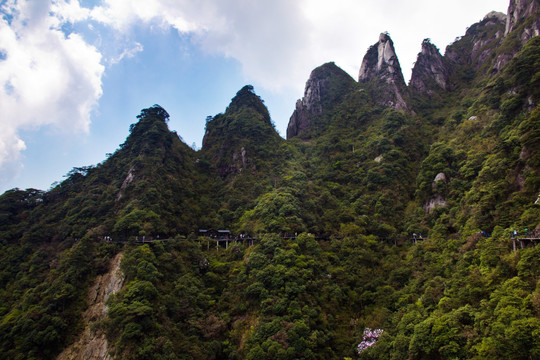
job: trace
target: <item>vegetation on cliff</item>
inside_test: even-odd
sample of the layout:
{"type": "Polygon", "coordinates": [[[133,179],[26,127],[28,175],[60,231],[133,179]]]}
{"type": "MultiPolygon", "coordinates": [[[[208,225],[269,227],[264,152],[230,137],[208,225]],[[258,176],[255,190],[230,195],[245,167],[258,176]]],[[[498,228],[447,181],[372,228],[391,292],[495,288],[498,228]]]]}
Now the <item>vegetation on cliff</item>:
{"type": "MultiPolygon", "coordinates": [[[[499,40],[502,24],[486,18],[448,48],[445,57],[433,57],[448,74],[448,87],[433,87],[429,93],[411,92],[407,96],[409,111],[397,111],[380,100],[376,82],[356,83],[333,64],[325,64],[313,72],[319,98],[304,99],[319,110],[305,113],[311,120],[303,135],[284,140],[276,133],[267,108],[251,86],[242,87],[224,113],[208,118],[203,146],[197,153],[166,127],[169,115],[159,104],[142,110],[124,143],[109,158],[94,167],[74,168],[63,181],[48,191],[12,189],[0,195],[0,357],[16,359],[53,359],[83,331],[80,316],[86,308],[87,291],[98,274],[104,273],[111,258],[122,250],[123,289],[109,299],[108,317],[94,325],[106,332],[113,357],[126,359],[336,359],[359,357],[363,359],[528,359],[540,357],[540,246],[513,249],[512,236],[537,236],[540,229],[540,38],[534,37],[522,46],[514,32],[499,40]],[[234,233],[256,238],[253,246],[249,241],[230,242],[225,250],[215,239],[197,237],[200,228],[229,229],[234,233]],[[367,329],[377,329],[377,340],[357,353],[367,329]],[[510,53],[514,56],[499,70],[500,56],[510,53]]],[[[425,86],[430,86],[426,59],[425,86]]]]}

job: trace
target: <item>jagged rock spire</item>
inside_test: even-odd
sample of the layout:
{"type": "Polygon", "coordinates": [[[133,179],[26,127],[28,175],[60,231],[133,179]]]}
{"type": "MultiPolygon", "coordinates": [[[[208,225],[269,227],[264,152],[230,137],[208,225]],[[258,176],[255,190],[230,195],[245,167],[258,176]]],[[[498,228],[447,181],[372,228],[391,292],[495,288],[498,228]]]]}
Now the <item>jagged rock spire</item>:
{"type": "Polygon", "coordinates": [[[362,62],[359,74],[359,82],[364,82],[369,81],[376,77],[383,77],[399,84],[405,84],[399,62],[395,52],[393,42],[387,33],[381,33],[377,43],[370,47],[362,62]]]}
{"type": "Polygon", "coordinates": [[[406,91],[406,86],[399,62],[395,52],[393,42],[387,33],[381,33],[378,42],[370,47],[363,59],[359,73],[359,82],[366,83],[376,80],[389,85],[385,90],[385,94],[379,98],[379,104],[392,107],[398,110],[409,110],[403,96],[406,91]]]}
{"type": "Polygon", "coordinates": [[[429,39],[425,39],[422,43],[422,49],[418,56],[413,69],[409,87],[415,91],[429,94],[433,92],[435,88],[447,89],[449,78],[449,70],[445,64],[442,56],[436,46],[431,43],[429,39]]]}

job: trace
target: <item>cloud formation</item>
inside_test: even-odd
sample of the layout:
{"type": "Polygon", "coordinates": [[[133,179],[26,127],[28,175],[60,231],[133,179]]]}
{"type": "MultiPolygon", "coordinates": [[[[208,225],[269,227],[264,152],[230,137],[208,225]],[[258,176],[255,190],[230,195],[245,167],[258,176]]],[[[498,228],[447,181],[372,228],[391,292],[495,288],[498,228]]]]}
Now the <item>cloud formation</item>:
{"type": "Polygon", "coordinates": [[[237,59],[242,65],[246,78],[267,88],[278,91],[287,88],[301,89],[311,70],[325,62],[334,61],[356,78],[359,66],[368,47],[377,41],[379,33],[389,31],[394,41],[406,78],[410,77],[410,70],[420,49],[422,40],[429,37],[444,51],[444,47],[456,37],[463,34],[466,28],[494,9],[505,11],[509,0],[485,0],[473,2],[462,0],[447,2],[427,0],[414,0],[407,2],[398,2],[394,0],[330,0],[262,0],[258,1],[240,0],[203,0],[195,2],[188,0],[103,0],[101,4],[93,8],[90,15],[94,20],[110,26],[120,32],[128,33],[134,25],[142,23],[168,28],[172,27],[182,34],[188,33],[193,36],[193,41],[207,52],[237,59]]]}
{"type": "Polygon", "coordinates": [[[0,8],[0,12],[4,15],[0,21],[0,127],[0,183],[20,167],[20,156],[26,145],[19,135],[21,130],[52,126],[68,132],[88,131],[92,113],[102,94],[102,80],[107,68],[145,51],[135,32],[151,29],[176,30],[182,36],[186,35],[193,44],[209,54],[233,58],[240,63],[247,81],[266,90],[302,94],[304,85],[312,69],[331,60],[355,78],[367,48],[377,41],[380,32],[390,31],[406,79],[408,77],[423,39],[428,37],[444,51],[444,47],[490,10],[505,10],[509,0],[448,1],[414,0],[403,2],[392,0],[296,0],[229,0],[107,0],[85,1],[84,6],[77,0],[6,0],[0,8]],[[90,45],[88,33],[78,33],[77,23],[87,29],[97,37],[90,45]]]}
{"type": "Polygon", "coordinates": [[[267,88],[277,90],[287,87],[296,80],[300,80],[302,88],[305,76],[291,79],[290,74],[310,74],[305,68],[305,58],[312,58],[316,54],[311,53],[309,32],[304,31],[311,26],[302,13],[301,2],[293,2],[286,0],[258,1],[236,0],[229,1],[205,0],[195,2],[187,0],[104,0],[102,4],[93,8],[88,16],[93,20],[110,26],[120,33],[129,34],[133,27],[143,25],[155,27],[174,28],[181,34],[189,34],[194,44],[210,54],[234,58],[242,64],[244,73],[249,78],[267,88]]]}
{"type": "Polygon", "coordinates": [[[21,151],[25,149],[25,144],[18,134],[21,129],[35,129],[48,125],[67,132],[80,131],[88,131],[91,112],[102,93],[101,80],[104,70],[101,60],[101,54],[93,47],[89,45],[77,34],[66,35],[61,29],[62,23],[62,15],[54,12],[59,9],[44,1],[7,1],[1,9],[4,16],[0,21],[0,50],[2,54],[0,62],[0,106],[2,113],[0,120],[0,181],[4,181],[13,175],[20,167],[21,151]]]}

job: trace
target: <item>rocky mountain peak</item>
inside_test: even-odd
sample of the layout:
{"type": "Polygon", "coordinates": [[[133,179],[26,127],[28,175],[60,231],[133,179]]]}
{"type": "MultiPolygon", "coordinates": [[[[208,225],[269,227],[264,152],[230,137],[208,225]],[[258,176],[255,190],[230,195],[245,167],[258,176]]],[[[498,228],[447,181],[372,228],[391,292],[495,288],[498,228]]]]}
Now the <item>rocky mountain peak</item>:
{"type": "Polygon", "coordinates": [[[505,22],[507,21],[507,17],[505,13],[494,11],[492,11],[487,14],[486,15],[483,20],[492,19],[497,22],[505,22]]]}
{"type": "Polygon", "coordinates": [[[393,42],[387,33],[381,33],[378,42],[370,47],[363,59],[359,73],[359,82],[364,83],[375,81],[388,85],[379,100],[380,105],[392,107],[397,110],[409,110],[402,94],[406,93],[406,87],[404,79],[398,59],[396,55],[393,42]]]}
{"type": "Polygon", "coordinates": [[[263,116],[264,121],[269,124],[271,123],[270,115],[267,108],[264,104],[264,101],[256,94],[252,85],[246,85],[236,93],[235,97],[232,99],[230,104],[227,109],[227,113],[233,113],[238,111],[244,108],[250,108],[254,110],[263,116]]]}
{"type": "Polygon", "coordinates": [[[167,124],[169,120],[169,115],[165,109],[158,105],[153,105],[152,107],[140,110],[142,111],[137,117],[138,121],[131,125],[129,129],[130,133],[126,140],[120,147],[137,156],[164,156],[167,152],[173,142],[172,137],[178,140],[178,136],[170,132],[167,124]]]}
{"type": "Polygon", "coordinates": [[[238,91],[225,112],[212,117],[207,118],[206,129],[203,139],[202,153],[215,167],[222,178],[234,174],[238,174],[245,170],[254,171],[260,159],[273,154],[281,139],[275,129],[263,100],[254,92],[253,86],[247,85],[238,91]]]}
{"type": "Polygon", "coordinates": [[[329,108],[353,86],[355,82],[348,74],[332,62],[321,65],[313,70],[306,84],[303,98],[297,101],[295,109],[290,119],[287,130],[287,138],[291,138],[307,131],[311,125],[313,117],[321,115],[325,109],[329,108]]]}
{"type": "Polygon", "coordinates": [[[409,86],[414,90],[424,93],[432,93],[434,88],[447,89],[449,78],[449,71],[444,61],[442,56],[436,46],[431,43],[430,39],[425,39],[422,43],[422,51],[417,55],[417,60],[414,66],[409,86]]]}

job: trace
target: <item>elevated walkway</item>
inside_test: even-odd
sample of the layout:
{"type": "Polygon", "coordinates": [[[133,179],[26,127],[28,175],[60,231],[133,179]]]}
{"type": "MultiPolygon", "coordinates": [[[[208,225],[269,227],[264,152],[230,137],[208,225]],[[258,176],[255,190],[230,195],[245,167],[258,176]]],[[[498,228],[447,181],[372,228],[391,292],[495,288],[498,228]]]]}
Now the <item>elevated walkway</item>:
{"type": "Polygon", "coordinates": [[[522,249],[536,245],[540,241],[540,237],[537,236],[539,235],[529,236],[525,235],[524,237],[515,238],[512,238],[513,247],[513,251],[517,251],[518,245],[522,249]]]}

